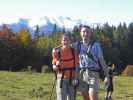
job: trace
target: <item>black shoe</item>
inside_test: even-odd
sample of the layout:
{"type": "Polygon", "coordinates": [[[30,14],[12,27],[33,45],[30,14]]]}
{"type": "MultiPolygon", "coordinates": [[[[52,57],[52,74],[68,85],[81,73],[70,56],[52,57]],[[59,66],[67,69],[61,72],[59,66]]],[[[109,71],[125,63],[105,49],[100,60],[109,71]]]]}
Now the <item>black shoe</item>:
{"type": "Polygon", "coordinates": [[[105,95],[104,100],[108,100],[108,97],[106,96],[105,95]]]}

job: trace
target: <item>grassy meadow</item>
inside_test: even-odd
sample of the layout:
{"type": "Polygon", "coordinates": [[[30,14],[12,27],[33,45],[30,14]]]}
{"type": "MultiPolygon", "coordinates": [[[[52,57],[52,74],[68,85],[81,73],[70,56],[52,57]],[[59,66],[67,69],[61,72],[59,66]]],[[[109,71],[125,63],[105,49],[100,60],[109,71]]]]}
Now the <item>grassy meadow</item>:
{"type": "MultiPolygon", "coordinates": [[[[50,73],[41,73],[23,72],[11,72],[1,71],[0,74],[0,100],[50,100],[50,94],[52,89],[52,85],[54,81],[54,74],[50,73]]],[[[133,77],[117,76],[115,76],[114,79],[114,85],[113,100],[133,100],[133,84],[132,86],[133,81],[133,77]]],[[[103,100],[104,94],[104,87],[102,82],[101,81],[100,94],[100,99],[98,100],[103,100]]],[[[77,99],[78,100],[83,100],[79,93],[78,92],[77,99]]],[[[55,95],[52,96],[53,97],[52,100],[56,100],[55,97],[55,95]]],[[[54,93],[55,94],[55,90],[54,93]]]]}

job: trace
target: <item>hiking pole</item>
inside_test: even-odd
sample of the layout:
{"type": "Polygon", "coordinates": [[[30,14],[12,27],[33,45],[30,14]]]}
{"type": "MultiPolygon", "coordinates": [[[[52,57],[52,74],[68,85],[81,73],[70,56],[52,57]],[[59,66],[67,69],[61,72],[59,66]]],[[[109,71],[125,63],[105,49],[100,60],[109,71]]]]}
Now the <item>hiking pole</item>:
{"type": "Polygon", "coordinates": [[[50,99],[48,100],[52,100],[52,98],[54,90],[56,83],[57,77],[56,76],[56,72],[54,72],[55,76],[54,83],[53,81],[52,89],[50,95],[50,99]]]}
{"type": "Polygon", "coordinates": [[[76,95],[77,89],[76,91],[76,86],[74,86],[74,100],[76,100],[76,95]]]}

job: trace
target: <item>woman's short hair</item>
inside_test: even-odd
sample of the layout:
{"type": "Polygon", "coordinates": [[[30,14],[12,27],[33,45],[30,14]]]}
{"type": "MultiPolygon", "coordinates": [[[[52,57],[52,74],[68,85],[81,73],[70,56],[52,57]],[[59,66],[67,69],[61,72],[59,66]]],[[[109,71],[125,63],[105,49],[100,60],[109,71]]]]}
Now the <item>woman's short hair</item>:
{"type": "Polygon", "coordinates": [[[61,35],[61,39],[65,36],[66,36],[70,39],[68,40],[71,40],[71,35],[69,33],[65,33],[61,35]]]}

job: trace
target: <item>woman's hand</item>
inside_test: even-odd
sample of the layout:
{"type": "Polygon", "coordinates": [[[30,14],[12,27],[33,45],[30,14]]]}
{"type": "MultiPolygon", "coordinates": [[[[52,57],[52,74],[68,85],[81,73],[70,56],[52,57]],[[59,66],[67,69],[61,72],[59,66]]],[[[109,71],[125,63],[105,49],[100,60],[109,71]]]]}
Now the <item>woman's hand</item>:
{"type": "Polygon", "coordinates": [[[53,65],[53,70],[57,72],[58,71],[58,67],[55,65],[53,65]]]}

